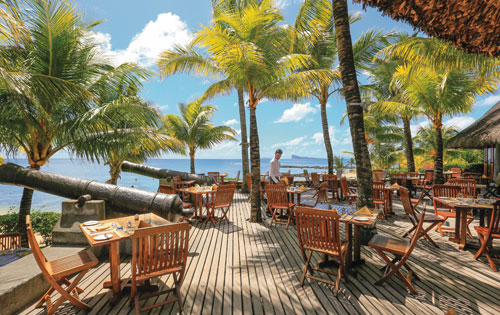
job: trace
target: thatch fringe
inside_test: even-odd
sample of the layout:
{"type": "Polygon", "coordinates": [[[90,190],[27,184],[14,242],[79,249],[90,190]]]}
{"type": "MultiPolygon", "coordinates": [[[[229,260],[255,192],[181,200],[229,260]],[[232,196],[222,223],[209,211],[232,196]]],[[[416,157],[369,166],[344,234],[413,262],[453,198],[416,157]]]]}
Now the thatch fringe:
{"type": "Polygon", "coordinates": [[[500,0],[355,0],[353,1],[374,7],[396,20],[402,20],[423,31],[432,37],[440,39],[468,52],[494,57],[500,56],[500,0]]]}

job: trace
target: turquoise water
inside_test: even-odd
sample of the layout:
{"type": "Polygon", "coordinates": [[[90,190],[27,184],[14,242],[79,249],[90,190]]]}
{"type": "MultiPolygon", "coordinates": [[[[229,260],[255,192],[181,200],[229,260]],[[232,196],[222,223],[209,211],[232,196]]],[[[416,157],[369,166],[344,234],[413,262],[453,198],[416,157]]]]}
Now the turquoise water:
{"type": "MultiPolygon", "coordinates": [[[[46,165],[42,167],[41,171],[104,182],[109,179],[109,170],[107,166],[87,162],[83,160],[54,158],[46,165]]],[[[237,172],[242,166],[241,159],[197,159],[195,163],[196,173],[206,173],[209,171],[218,171],[222,173],[228,173],[228,177],[235,177],[237,172]]],[[[23,188],[14,186],[0,184],[0,213],[5,213],[9,208],[13,207],[17,208],[21,199],[23,188]]],[[[143,176],[131,173],[122,172],[118,184],[152,191],[156,191],[158,187],[158,180],[153,178],[143,176]]],[[[60,211],[61,203],[64,198],[48,194],[35,191],[32,205],[33,209],[39,209],[43,211],[60,211]]],[[[156,167],[180,171],[189,172],[190,162],[188,159],[151,159],[144,164],[156,167]]],[[[327,159],[282,159],[280,164],[294,166],[327,166],[327,159]]],[[[261,159],[261,172],[264,173],[268,171],[270,159],[261,159]]],[[[23,166],[28,166],[26,159],[7,159],[7,162],[11,162],[23,166]]],[[[301,173],[302,169],[292,168],[290,173],[301,173]]],[[[282,172],[287,172],[288,168],[282,168],[282,172]]],[[[310,168],[309,171],[315,171],[310,168]]]]}

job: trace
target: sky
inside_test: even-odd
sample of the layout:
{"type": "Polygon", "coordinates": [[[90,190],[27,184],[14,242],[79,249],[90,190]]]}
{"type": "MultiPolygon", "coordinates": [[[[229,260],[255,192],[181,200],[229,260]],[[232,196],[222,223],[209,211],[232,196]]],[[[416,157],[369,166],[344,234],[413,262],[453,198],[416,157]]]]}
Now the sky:
{"type": "MultiPolygon", "coordinates": [[[[211,0],[149,0],[145,1],[127,0],[77,0],[75,2],[87,22],[104,21],[94,29],[95,40],[99,42],[103,51],[117,62],[135,62],[156,72],[155,59],[161,51],[172,48],[176,44],[187,44],[202,26],[211,24],[211,0]]],[[[257,112],[261,157],[271,157],[278,147],[284,150],[284,158],[289,158],[292,154],[313,157],[326,157],[322,136],[320,112],[317,99],[303,99],[299,103],[264,101],[259,104],[257,112]]],[[[200,78],[183,75],[174,75],[162,81],[157,75],[146,83],[141,96],[153,103],[164,114],[171,113],[178,114],[177,106],[179,102],[190,102],[201,96],[208,86],[208,82],[200,78]]],[[[413,28],[407,24],[394,21],[372,8],[363,9],[360,5],[348,1],[350,13],[360,14],[362,20],[352,25],[351,30],[353,42],[363,33],[373,28],[385,31],[413,32],[413,28]]],[[[331,95],[327,111],[334,154],[347,156],[343,151],[352,151],[352,145],[348,122],[340,124],[346,106],[344,100],[336,95],[331,95]]],[[[217,106],[218,110],[213,119],[216,125],[224,124],[240,130],[236,93],[227,96],[214,98],[209,103],[217,106]]],[[[462,130],[478,118],[500,99],[500,93],[488,95],[478,100],[470,114],[445,119],[446,124],[462,130]]],[[[215,148],[197,153],[197,158],[241,158],[239,141],[220,143],[215,148]]],[[[287,24],[293,23],[301,2],[300,0],[277,0],[287,24]]],[[[421,127],[429,123],[425,120],[414,121],[412,128],[414,133],[421,127]]],[[[170,154],[162,157],[180,157],[170,154]]],[[[58,157],[64,157],[68,154],[62,153],[58,157]]]]}

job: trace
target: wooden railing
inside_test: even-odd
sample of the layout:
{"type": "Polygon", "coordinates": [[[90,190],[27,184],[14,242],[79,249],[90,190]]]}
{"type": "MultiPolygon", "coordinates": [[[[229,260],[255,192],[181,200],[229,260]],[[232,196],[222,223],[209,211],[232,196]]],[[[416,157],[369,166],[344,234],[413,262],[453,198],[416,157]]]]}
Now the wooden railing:
{"type": "Polygon", "coordinates": [[[0,250],[6,250],[19,248],[21,243],[21,238],[19,233],[11,233],[7,234],[0,234],[0,250]]]}

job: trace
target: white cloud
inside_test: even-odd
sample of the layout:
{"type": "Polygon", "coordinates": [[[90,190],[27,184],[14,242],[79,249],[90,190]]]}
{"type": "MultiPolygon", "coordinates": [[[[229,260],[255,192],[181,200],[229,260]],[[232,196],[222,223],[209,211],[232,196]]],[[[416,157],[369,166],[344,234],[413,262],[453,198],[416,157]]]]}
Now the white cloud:
{"type": "Polygon", "coordinates": [[[455,117],[450,119],[443,123],[448,127],[453,127],[459,131],[467,127],[475,121],[476,120],[472,117],[466,116],[463,116],[459,117],[455,117]]]}
{"type": "Polygon", "coordinates": [[[167,109],[168,109],[168,105],[156,105],[155,107],[164,114],[167,109]]]}
{"type": "Polygon", "coordinates": [[[421,128],[425,128],[429,126],[430,124],[428,120],[425,120],[416,125],[411,125],[410,129],[413,137],[414,136],[415,136],[421,128]]]}
{"type": "Polygon", "coordinates": [[[228,126],[232,125],[236,125],[240,123],[235,119],[231,119],[231,120],[226,121],[225,120],[224,125],[228,126]]]}
{"type": "Polygon", "coordinates": [[[179,16],[169,12],[158,14],[156,21],[149,21],[140,33],[136,34],[131,41],[126,49],[122,50],[112,50],[111,39],[111,35],[106,33],[96,32],[91,32],[89,35],[94,41],[100,45],[102,50],[113,65],[118,65],[124,62],[135,62],[147,67],[153,66],[159,54],[164,50],[173,48],[176,45],[184,45],[191,41],[193,35],[187,27],[186,23],[181,20],[179,16]]]}
{"type": "MultiPolygon", "coordinates": [[[[323,134],[322,132],[318,132],[318,133],[313,134],[313,136],[311,137],[314,141],[315,144],[322,144],[324,143],[323,134]]],[[[335,137],[335,130],[333,126],[331,126],[329,127],[329,131],[330,141],[333,143],[338,143],[338,141],[335,137]]]]}
{"type": "Polygon", "coordinates": [[[284,111],[282,117],[275,121],[275,123],[297,122],[305,118],[308,114],[312,113],[316,113],[318,111],[313,107],[312,107],[310,102],[308,102],[304,104],[294,104],[293,107],[284,111]]]}
{"type": "Polygon", "coordinates": [[[477,103],[476,102],[476,106],[490,106],[495,104],[499,102],[500,100],[500,95],[492,95],[485,98],[485,99],[477,103]]]}
{"type": "Polygon", "coordinates": [[[303,136],[301,137],[295,138],[287,142],[279,143],[272,145],[271,148],[284,147],[288,147],[295,146],[300,144],[305,140],[307,139],[307,136],[303,136]]]}
{"type": "MultiPolygon", "coordinates": [[[[326,107],[327,109],[332,107],[329,102],[328,104],[327,102],[326,107]]],[[[319,104],[318,104],[314,106],[318,109],[321,109],[321,105],[319,104]]]]}

